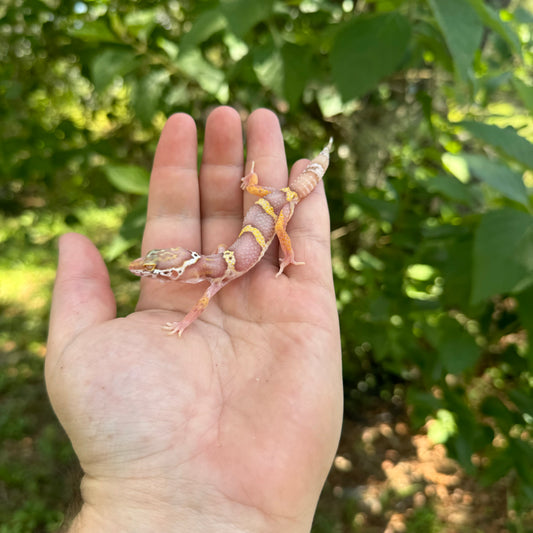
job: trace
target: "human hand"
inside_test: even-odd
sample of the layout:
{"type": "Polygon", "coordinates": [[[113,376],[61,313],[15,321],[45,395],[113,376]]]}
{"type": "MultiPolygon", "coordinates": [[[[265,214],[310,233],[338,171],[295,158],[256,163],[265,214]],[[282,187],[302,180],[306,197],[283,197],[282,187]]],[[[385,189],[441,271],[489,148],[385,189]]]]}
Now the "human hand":
{"type": "MultiPolygon", "coordinates": [[[[196,302],[204,287],[143,279],[136,313],[117,319],[107,271],[95,247],[83,236],[69,233],[61,238],[58,269],[53,299],[46,366],[47,387],[53,407],[70,438],[85,475],[82,482],[83,505],[70,531],[199,532],[205,531],[290,532],[309,531],[319,495],[336,449],[342,417],[342,391],[339,329],[331,274],[328,210],[322,184],[298,206],[288,228],[297,259],[306,265],[289,267],[279,279],[277,241],[253,270],[224,288],[181,338],[165,335],[160,326],[183,315],[196,302]]],[[[232,243],[240,231],[243,215],[255,199],[240,190],[240,178],[244,175],[241,121],[233,109],[221,106],[208,117],[201,169],[197,177],[197,140],[194,122],[187,114],[173,115],[167,122],[159,142],[152,172],[147,220],[142,251],[178,245],[209,254],[222,242],[232,243]]],[[[247,168],[253,160],[262,185],[284,187],[288,177],[280,125],[272,112],[257,109],[247,121],[247,168]]],[[[296,176],[306,164],[300,160],[290,174],[296,176]]]]}

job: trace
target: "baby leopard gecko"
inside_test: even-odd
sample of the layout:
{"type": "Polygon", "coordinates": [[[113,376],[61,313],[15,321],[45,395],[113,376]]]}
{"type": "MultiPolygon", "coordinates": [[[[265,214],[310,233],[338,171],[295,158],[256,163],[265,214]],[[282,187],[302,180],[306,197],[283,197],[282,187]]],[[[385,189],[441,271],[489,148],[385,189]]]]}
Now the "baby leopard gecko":
{"type": "Polygon", "coordinates": [[[181,334],[202,312],[207,306],[210,300],[220,289],[233,280],[245,274],[259,262],[276,235],[281,248],[280,268],[276,276],[279,276],[288,265],[299,265],[304,264],[295,260],[290,238],[286,230],[287,225],[293,214],[296,205],[312,192],[327,170],[332,144],[331,138],[328,144],[287,187],[279,189],[259,185],[253,162],[250,173],[241,180],[241,188],[260,198],[250,208],[245,215],[242,228],[236,241],[230,247],[220,246],[214,254],[205,255],[179,247],[151,250],[146,255],[131,262],[128,269],[135,275],[163,280],[174,280],[187,283],[209,282],[209,285],[200,299],[187,315],[180,321],[167,323],[163,328],[171,334],[181,334]]]}

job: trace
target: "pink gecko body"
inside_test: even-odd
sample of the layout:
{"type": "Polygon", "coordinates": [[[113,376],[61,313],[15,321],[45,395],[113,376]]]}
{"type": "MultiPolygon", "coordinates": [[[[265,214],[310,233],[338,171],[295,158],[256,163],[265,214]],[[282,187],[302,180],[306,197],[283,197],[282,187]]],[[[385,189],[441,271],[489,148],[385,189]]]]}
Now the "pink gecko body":
{"type": "Polygon", "coordinates": [[[306,167],[301,174],[292,181],[290,187],[278,189],[258,185],[258,177],[255,173],[253,162],[250,174],[242,178],[241,188],[252,194],[260,197],[250,208],[245,215],[241,231],[235,242],[229,247],[219,246],[217,252],[206,256],[180,247],[152,250],[144,256],[133,261],[129,266],[130,271],[137,276],[192,283],[208,281],[209,286],[195,306],[181,321],[168,323],[163,327],[171,334],[181,334],[202,312],[207,306],[210,300],[223,286],[246,273],[259,262],[275,237],[278,237],[283,255],[280,259],[280,267],[277,276],[281,274],[286,266],[304,264],[295,261],[290,239],[286,227],[293,214],[295,206],[313,190],[322,178],[328,167],[332,138],[328,144],[306,167]]]}

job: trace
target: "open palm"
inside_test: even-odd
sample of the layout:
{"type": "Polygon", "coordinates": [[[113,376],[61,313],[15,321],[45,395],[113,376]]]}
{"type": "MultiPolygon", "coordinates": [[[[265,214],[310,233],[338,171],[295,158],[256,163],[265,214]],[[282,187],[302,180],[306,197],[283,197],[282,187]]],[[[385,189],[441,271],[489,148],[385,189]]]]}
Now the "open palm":
{"type": "MultiPolygon", "coordinates": [[[[323,482],[335,451],[340,429],[342,396],[338,323],[332,282],[329,243],[329,217],[322,184],[298,206],[288,229],[297,260],[305,261],[305,266],[291,266],[277,279],[278,252],[276,241],[258,266],[223,289],[181,337],[165,335],[160,326],[183,316],[194,304],[205,287],[143,279],[137,311],[125,318],[115,318],[115,306],[105,266],[93,245],[81,235],[69,234],[62,238],[51,320],[46,369],[47,384],[52,404],[71,439],[85,474],[82,484],[83,505],[72,530],[103,531],[308,531],[323,482]]],[[[197,175],[196,125],[188,115],[178,114],[168,120],[158,145],[151,180],[147,222],[142,251],[176,245],[211,254],[220,243],[231,244],[239,233],[243,215],[255,199],[240,190],[240,178],[245,174],[240,116],[232,108],[222,107],[212,112],[207,122],[201,170],[197,175]]],[[[288,180],[281,130],[274,113],[259,109],[250,115],[247,125],[247,168],[253,159],[261,185],[286,187],[288,180]]],[[[306,165],[302,160],[292,170],[293,177],[306,165]]]]}

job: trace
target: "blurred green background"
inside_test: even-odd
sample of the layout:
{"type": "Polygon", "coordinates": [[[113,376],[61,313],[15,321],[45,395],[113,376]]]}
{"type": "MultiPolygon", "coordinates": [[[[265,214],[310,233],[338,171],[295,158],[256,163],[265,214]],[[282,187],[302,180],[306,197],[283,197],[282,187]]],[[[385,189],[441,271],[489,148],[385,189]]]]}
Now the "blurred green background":
{"type": "Polygon", "coordinates": [[[57,235],[71,230],[85,233],[98,245],[109,267],[120,315],[133,311],[139,285],[125,266],[139,252],[150,166],[158,136],[167,117],[175,111],[189,112],[197,121],[200,139],[208,112],[221,103],[236,107],[244,119],[260,105],[276,110],[282,124],[289,162],[314,155],[332,135],[336,150],[325,181],[331,211],[335,283],[342,329],[346,409],[343,439],[315,517],[314,532],[533,532],[532,366],[533,304],[533,0],[325,0],[113,1],[5,0],[0,3],[0,409],[0,533],[56,531],[73,511],[79,469],[72,451],[47,402],[42,375],[50,297],[55,268],[57,235]]]}

